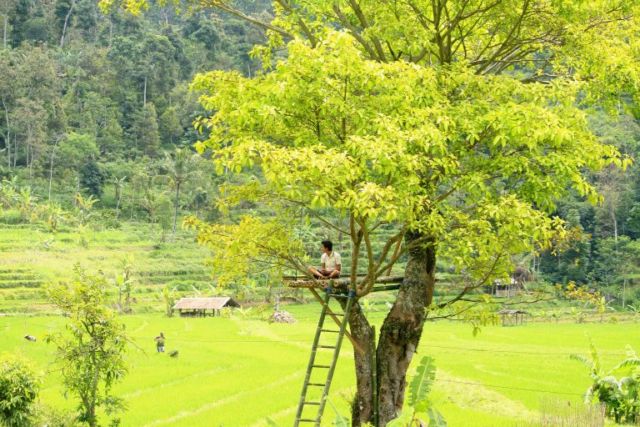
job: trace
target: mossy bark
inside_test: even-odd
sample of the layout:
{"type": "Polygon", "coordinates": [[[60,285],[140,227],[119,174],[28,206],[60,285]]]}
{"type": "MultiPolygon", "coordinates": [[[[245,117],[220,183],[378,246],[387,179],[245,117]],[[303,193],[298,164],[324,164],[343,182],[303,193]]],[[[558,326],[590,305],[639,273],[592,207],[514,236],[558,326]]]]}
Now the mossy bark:
{"type": "Polygon", "coordinates": [[[354,351],[357,382],[357,392],[352,411],[352,424],[357,426],[368,423],[384,426],[398,415],[403,406],[406,383],[406,373],[420,340],[426,316],[426,309],[432,302],[435,283],[435,273],[436,253],[434,241],[418,234],[409,234],[406,244],[411,245],[418,241],[423,242],[409,251],[404,280],[395,302],[389,312],[382,326],[376,352],[375,372],[377,387],[376,393],[373,392],[373,363],[372,353],[374,336],[373,330],[357,304],[350,317],[351,334],[357,341],[362,349],[354,351]],[[378,416],[377,424],[374,422],[374,396],[377,400],[378,416]]]}

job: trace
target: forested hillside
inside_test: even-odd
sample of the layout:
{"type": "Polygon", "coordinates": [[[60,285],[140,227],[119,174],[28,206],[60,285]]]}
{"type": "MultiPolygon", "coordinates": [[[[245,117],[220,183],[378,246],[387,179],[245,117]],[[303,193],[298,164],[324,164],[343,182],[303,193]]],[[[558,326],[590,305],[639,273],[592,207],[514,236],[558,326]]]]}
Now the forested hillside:
{"type": "MultiPolygon", "coordinates": [[[[6,224],[43,220],[54,232],[65,210],[89,208],[100,213],[92,219],[117,228],[120,221],[144,221],[160,224],[165,231],[179,225],[179,215],[188,212],[214,220],[221,216],[215,206],[218,179],[208,161],[196,156],[191,145],[201,137],[194,129],[193,120],[205,113],[188,86],[196,73],[216,69],[234,69],[247,76],[260,72],[260,63],[248,54],[255,44],[263,41],[263,32],[242,19],[210,10],[177,14],[173,8],[154,7],[137,17],[115,9],[104,15],[93,0],[4,0],[0,5],[2,48],[0,55],[0,180],[0,221],[6,224]]],[[[616,305],[640,303],[640,191],[638,165],[634,165],[627,170],[609,169],[591,177],[604,197],[601,204],[595,206],[577,196],[559,202],[557,213],[572,226],[572,239],[540,257],[524,253],[518,262],[537,278],[553,283],[575,282],[602,290],[616,305]]],[[[621,152],[635,158],[640,151],[640,127],[630,112],[623,112],[615,123],[604,114],[591,116],[592,127],[602,140],[618,147],[621,152]]],[[[268,18],[270,6],[268,1],[243,1],[246,14],[268,18]]]]}
{"type": "MultiPolygon", "coordinates": [[[[2,104],[2,119],[0,125],[0,176],[8,181],[16,177],[18,187],[29,187],[39,199],[70,206],[77,192],[96,197],[100,208],[124,209],[131,218],[157,220],[155,212],[167,202],[162,195],[168,184],[153,177],[168,174],[165,153],[173,153],[177,147],[189,147],[198,139],[191,122],[203,112],[188,87],[195,73],[211,69],[236,69],[247,74],[253,73],[259,64],[249,57],[249,50],[262,39],[262,33],[244,22],[229,16],[201,12],[178,15],[171,9],[155,8],[140,18],[116,11],[104,16],[94,0],[10,0],[2,3],[3,48],[0,54],[0,100],[2,104]],[[137,201],[131,195],[143,193],[137,201]]],[[[188,180],[181,202],[194,211],[207,207],[215,187],[208,179],[209,169],[195,168],[201,173],[198,180],[188,180]]],[[[249,12],[267,13],[267,2],[247,2],[253,5],[249,12]]]]}

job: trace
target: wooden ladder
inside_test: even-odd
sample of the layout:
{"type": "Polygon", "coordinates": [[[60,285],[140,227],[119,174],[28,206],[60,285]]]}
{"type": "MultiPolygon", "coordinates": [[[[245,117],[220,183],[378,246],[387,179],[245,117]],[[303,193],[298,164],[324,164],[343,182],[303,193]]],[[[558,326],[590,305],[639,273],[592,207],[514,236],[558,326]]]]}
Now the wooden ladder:
{"type": "Polygon", "coordinates": [[[355,295],[355,291],[338,292],[329,287],[325,291],[323,305],[311,350],[309,361],[295,418],[294,427],[298,427],[301,423],[320,425],[322,416],[334,373],[347,324],[350,311],[355,295]],[[329,306],[331,298],[345,301],[343,313],[333,312],[329,306]],[[329,364],[317,362],[318,352],[325,350],[333,351],[332,358],[329,364]],[[333,318],[341,318],[338,329],[328,329],[323,326],[328,315],[333,318]],[[308,400],[309,390],[313,388],[321,388],[322,394],[319,400],[308,400]],[[321,337],[326,335],[335,337],[335,343],[331,345],[321,344],[321,337]],[[315,369],[326,374],[322,376],[324,381],[315,379],[312,383],[312,373],[315,369]],[[314,416],[303,415],[305,407],[318,407],[314,416]]]}

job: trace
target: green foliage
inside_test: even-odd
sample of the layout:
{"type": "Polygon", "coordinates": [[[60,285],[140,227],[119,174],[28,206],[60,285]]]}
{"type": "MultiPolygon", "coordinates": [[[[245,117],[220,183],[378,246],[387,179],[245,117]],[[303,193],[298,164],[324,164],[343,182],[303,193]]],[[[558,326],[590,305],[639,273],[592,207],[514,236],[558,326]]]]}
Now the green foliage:
{"type": "Polygon", "coordinates": [[[158,130],[157,116],[156,109],[153,103],[147,103],[136,116],[133,125],[133,130],[136,140],[137,146],[140,152],[147,156],[154,157],[159,154],[160,146],[160,138],[158,130]]]}
{"type": "Polygon", "coordinates": [[[47,203],[49,204],[39,206],[39,216],[42,216],[50,231],[54,233],[58,231],[63,222],[67,219],[66,213],[59,204],[53,203],[47,203]]]}
{"type": "Polygon", "coordinates": [[[133,256],[127,254],[120,262],[121,272],[117,273],[112,280],[112,284],[116,287],[118,294],[118,310],[125,313],[132,313],[131,302],[131,295],[134,290],[135,282],[133,275],[134,261],[133,256]]]}
{"type": "Polygon", "coordinates": [[[165,157],[162,166],[166,173],[170,183],[175,192],[174,202],[173,229],[175,235],[177,224],[177,219],[180,203],[180,191],[192,175],[198,171],[195,169],[196,159],[192,151],[184,148],[180,148],[171,153],[165,153],[165,157]]]}
{"type": "Polygon", "coordinates": [[[213,252],[213,274],[218,284],[222,286],[229,285],[237,282],[246,284],[248,278],[267,268],[272,267],[263,257],[264,253],[283,258],[288,257],[298,263],[298,268],[304,268],[304,264],[296,260],[304,258],[304,246],[296,239],[292,228],[279,221],[271,220],[262,220],[249,216],[244,216],[237,225],[215,224],[208,224],[193,217],[185,219],[185,227],[198,230],[198,242],[209,247],[213,252]],[[252,253],[254,263],[238,262],[238,256],[244,257],[252,253]]]}
{"type": "Polygon", "coordinates": [[[584,400],[588,403],[603,403],[606,407],[606,414],[617,423],[637,423],[640,419],[640,359],[630,347],[627,352],[627,358],[608,371],[603,369],[598,353],[593,343],[591,343],[591,359],[577,354],[570,355],[572,359],[580,361],[588,367],[593,383],[586,392],[584,400]],[[615,374],[622,375],[619,379],[615,374]]]}
{"type": "Polygon", "coordinates": [[[124,325],[120,324],[112,311],[106,307],[107,281],[101,276],[90,275],[76,267],[76,277],[73,282],[53,284],[48,287],[47,291],[51,302],[56,305],[68,319],[67,332],[48,336],[47,341],[55,344],[57,351],[57,362],[60,366],[66,390],[78,398],[78,420],[92,426],[98,425],[98,408],[104,408],[108,414],[114,414],[124,409],[123,402],[111,394],[112,385],[121,380],[127,371],[124,356],[127,338],[124,331],[124,325]]]}
{"type": "Polygon", "coordinates": [[[162,296],[164,303],[164,312],[167,317],[173,317],[173,307],[175,304],[176,295],[175,297],[175,291],[167,285],[162,288],[162,296]]]}
{"type": "Polygon", "coordinates": [[[434,361],[431,357],[425,356],[420,361],[413,378],[410,383],[408,404],[413,407],[418,411],[425,411],[427,404],[427,398],[435,379],[436,367],[435,369],[434,361]]]}
{"type": "Polygon", "coordinates": [[[99,201],[92,194],[87,197],[82,196],[80,193],[76,193],[75,197],[76,211],[76,215],[78,222],[82,226],[86,226],[89,222],[94,213],[93,210],[95,204],[99,201]]]}
{"type": "Polygon", "coordinates": [[[70,167],[77,170],[86,162],[90,159],[98,156],[99,154],[95,139],[90,135],[71,132],[60,142],[57,153],[57,157],[64,163],[65,169],[70,167]]]}
{"type": "Polygon", "coordinates": [[[102,197],[102,189],[105,179],[104,174],[96,161],[91,159],[86,161],[79,171],[79,182],[81,187],[91,196],[98,198],[102,197]]]}
{"type": "Polygon", "coordinates": [[[0,424],[7,427],[25,427],[33,425],[34,405],[37,398],[40,386],[38,379],[29,366],[19,359],[3,357],[0,361],[0,424]]]}
{"type": "MultiPolygon", "coordinates": [[[[441,68],[417,65],[401,61],[385,63],[369,60],[355,39],[346,33],[328,31],[314,48],[297,39],[287,43],[288,59],[277,62],[272,72],[249,79],[232,72],[213,72],[196,77],[194,88],[204,93],[200,101],[216,114],[199,122],[211,132],[208,140],[196,146],[201,152],[212,151],[218,172],[254,173],[254,178],[235,185],[226,185],[224,195],[229,204],[243,200],[259,201],[271,207],[284,228],[299,209],[309,216],[322,216],[336,230],[336,219],[349,213],[355,227],[351,229],[351,240],[356,243],[358,232],[371,239],[378,239],[377,222],[391,222],[400,230],[413,230],[437,240],[440,259],[480,280],[487,272],[487,266],[493,266],[493,275],[505,274],[511,266],[510,254],[533,251],[563,234],[561,220],[549,218],[541,208],[549,209],[570,188],[595,201],[598,193],[583,173],[584,168],[600,169],[609,164],[627,165],[613,147],[603,145],[590,133],[585,115],[575,104],[579,93],[574,83],[559,81],[549,86],[525,84],[510,74],[479,76],[463,64],[441,68]],[[454,95],[464,89],[464,96],[454,95]]],[[[388,251],[368,255],[372,275],[381,275],[387,262],[395,262],[388,251]]],[[[244,255],[253,259],[273,259],[276,253],[250,249],[244,255]]],[[[294,269],[302,263],[278,258],[294,269]]],[[[275,239],[267,239],[263,247],[279,246],[275,239]]]]}
{"type": "Polygon", "coordinates": [[[336,427],[349,427],[350,425],[348,418],[345,417],[340,414],[331,401],[328,401],[328,402],[332,409],[335,414],[335,418],[332,424],[336,427]]]}
{"type": "Polygon", "coordinates": [[[433,406],[429,400],[429,395],[432,386],[435,380],[436,370],[433,357],[424,356],[420,361],[415,374],[410,383],[409,390],[409,398],[407,402],[408,407],[403,410],[399,417],[394,420],[387,425],[391,427],[405,427],[417,425],[425,425],[433,427],[446,427],[447,424],[443,417],[433,406]],[[417,417],[417,413],[425,413],[428,417],[428,422],[426,423],[417,417]]]}

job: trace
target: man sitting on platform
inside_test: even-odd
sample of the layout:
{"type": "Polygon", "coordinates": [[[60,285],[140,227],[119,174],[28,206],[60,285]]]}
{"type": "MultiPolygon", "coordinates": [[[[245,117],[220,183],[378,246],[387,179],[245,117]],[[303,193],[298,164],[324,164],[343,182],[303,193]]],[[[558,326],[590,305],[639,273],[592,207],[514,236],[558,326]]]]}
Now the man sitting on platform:
{"type": "Polygon", "coordinates": [[[309,267],[309,272],[312,273],[314,277],[322,279],[331,279],[340,277],[341,267],[341,256],[336,252],[332,250],[332,242],[329,240],[324,240],[322,244],[321,269],[317,269],[314,267],[309,267]]]}

